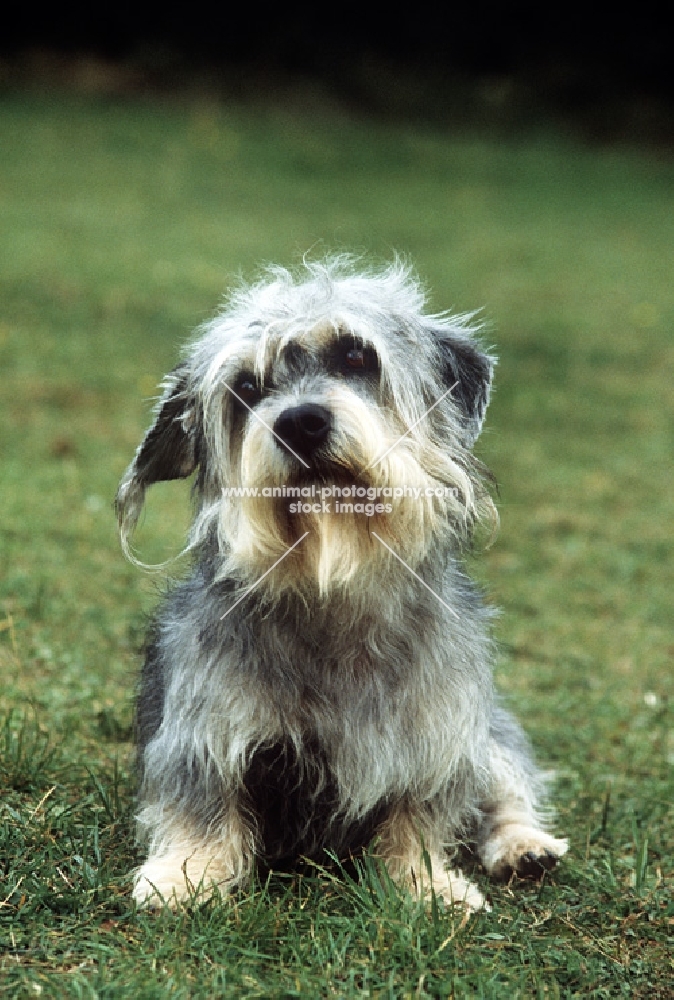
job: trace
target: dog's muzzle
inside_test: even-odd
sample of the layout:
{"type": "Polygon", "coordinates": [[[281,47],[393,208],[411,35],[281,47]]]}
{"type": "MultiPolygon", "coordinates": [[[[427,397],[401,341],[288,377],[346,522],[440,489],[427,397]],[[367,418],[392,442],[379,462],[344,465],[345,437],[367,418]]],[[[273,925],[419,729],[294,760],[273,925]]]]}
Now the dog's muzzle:
{"type": "MultiPolygon", "coordinates": [[[[332,426],[332,416],[330,410],[318,404],[310,403],[305,403],[284,410],[277,418],[273,427],[274,433],[287,444],[290,449],[304,458],[311,457],[326,439],[332,426]]],[[[277,444],[282,447],[281,442],[277,440],[277,444]]]]}

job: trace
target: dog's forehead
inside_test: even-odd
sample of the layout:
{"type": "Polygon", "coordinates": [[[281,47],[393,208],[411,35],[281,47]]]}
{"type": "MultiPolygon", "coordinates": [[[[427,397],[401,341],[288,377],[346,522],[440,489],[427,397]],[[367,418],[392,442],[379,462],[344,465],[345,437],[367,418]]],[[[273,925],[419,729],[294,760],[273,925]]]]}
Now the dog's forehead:
{"type": "Polygon", "coordinates": [[[262,381],[275,381],[289,377],[294,377],[324,368],[326,360],[340,338],[351,335],[344,325],[324,318],[316,322],[311,321],[304,323],[300,320],[295,320],[291,323],[268,328],[261,337],[255,359],[255,370],[262,381]]]}
{"type": "Polygon", "coordinates": [[[299,374],[320,366],[338,339],[347,334],[345,328],[323,318],[316,323],[308,323],[306,328],[290,331],[277,342],[271,366],[275,373],[299,374]]]}
{"type": "Polygon", "coordinates": [[[295,339],[299,346],[305,346],[312,349],[329,347],[339,336],[344,336],[349,332],[343,323],[339,324],[327,319],[321,319],[309,327],[305,332],[298,335],[295,339]]]}
{"type": "Polygon", "coordinates": [[[296,371],[323,364],[339,341],[345,339],[374,346],[373,339],[362,327],[354,329],[344,320],[323,317],[317,320],[296,318],[285,323],[276,323],[265,328],[258,326],[260,335],[255,358],[255,369],[263,377],[272,372],[296,371]]]}
{"type": "Polygon", "coordinates": [[[349,332],[344,324],[323,318],[316,322],[311,320],[305,323],[296,320],[278,333],[269,344],[269,355],[277,360],[286,357],[295,357],[302,353],[316,355],[329,349],[339,337],[346,336],[349,332]]]}
{"type": "Polygon", "coordinates": [[[376,317],[352,316],[346,315],[305,320],[296,318],[291,321],[271,325],[263,331],[261,326],[256,362],[258,370],[285,363],[297,363],[304,356],[307,360],[325,358],[340,340],[349,340],[374,349],[383,363],[400,352],[404,354],[413,346],[418,349],[422,347],[421,331],[418,323],[411,323],[401,316],[376,317]]]}

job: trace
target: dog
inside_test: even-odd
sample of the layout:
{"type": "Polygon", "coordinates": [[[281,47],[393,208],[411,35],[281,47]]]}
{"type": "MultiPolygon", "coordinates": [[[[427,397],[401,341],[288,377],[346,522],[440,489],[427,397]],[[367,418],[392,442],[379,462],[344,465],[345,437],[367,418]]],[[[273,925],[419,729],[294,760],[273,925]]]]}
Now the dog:
{"type": "Polygon", "coordinates": [[[518,724],[498,702],[492,687],[491,613],[462,569],[462,557],[479,523],[495,524],[489,474],[472,452],[488,403],[495,359],[480,345],[480,327],[473,315],[425,314],[425,291],[404,261],[365,271],[350,257],[303,262],[298,273],[271,266],[257,283],[234,290],[222,312],[203,329],[165,380],[153,421],[119,487],[116,506],[124,551],[134,560],[130,539],[150,484],[194,475],[195,514],[187,544],[194,567],[166,596],[150,630],[137,707],[140,796],[139,828],[149,843],[148,858],[135,874],[134,896],[139,905],[173,904],[241,886],[257,862],[273,870],[303,859],[349,858],[370,844],[394,878],[418,894],[431,893],[471,911],[486,905],[481,891],[448,864],[456,845],[473,843],[488,874],[539,876],[567,851],[567,842],[546,831],[545,785],[518,724]]]}

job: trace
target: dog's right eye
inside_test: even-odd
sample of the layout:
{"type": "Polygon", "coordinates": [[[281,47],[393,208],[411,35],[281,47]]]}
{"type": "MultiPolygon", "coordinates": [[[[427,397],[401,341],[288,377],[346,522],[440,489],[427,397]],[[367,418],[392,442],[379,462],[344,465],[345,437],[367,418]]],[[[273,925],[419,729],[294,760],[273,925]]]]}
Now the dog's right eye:
{"type": "Polygon", "coordinates": [[[237,380],[233,388],[236,395],[246,406],[252,407],[260,400],[261,396],[260,388],[253,375],[242,375],[237,380]]]}

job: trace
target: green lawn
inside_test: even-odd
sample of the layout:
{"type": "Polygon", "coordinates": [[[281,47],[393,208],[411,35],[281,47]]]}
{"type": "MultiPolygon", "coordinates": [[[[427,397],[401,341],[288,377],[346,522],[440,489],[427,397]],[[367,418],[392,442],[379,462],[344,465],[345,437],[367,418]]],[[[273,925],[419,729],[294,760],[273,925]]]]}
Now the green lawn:
{"type": "MultiPolygon", "coordinates": [[[[673,525],[672,455],[674,343],[674,164],[670,153],[582,146],[554,135],[447,134],[356,119],[331,107],[283,110],[10,92],[0,102],[0,711],[0,997],[258,997],[672,997],[674,972],[668,939],[674,926],[674,748],[672,655],[673,525]],[[386,261],[395,249],[409,256],[430,288],[433,308],[482,308],[500,361],[495,394],[479,450],[500,481],[501,532],[492,548],[471,558],[472,569],[500,608],[498,684],[530,733],[540,759],[557,772],[558,828],[572,838],[571,854],[543,884],[492,885],[475,871],[494,908],[463,925],[443,910],[427,912],[389,887],[368,863],[360,881],[319,874],[277,879],[232,899],[170,916],[137,914],[129,898],[129,872],[137,859],[133,842],[132,701],[144,623],[164,582],[130,567],[120,553],[110,501],[149,417],[151,395],[193,327],[212,315],[229,283],[265,262],[296,263],[303,253],[349,248],[386,261]]],[[[178,553],[189,513],[185,484],[154,488],[138,541],[148,563],[178,553]]]]}

